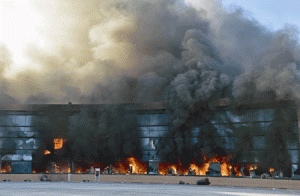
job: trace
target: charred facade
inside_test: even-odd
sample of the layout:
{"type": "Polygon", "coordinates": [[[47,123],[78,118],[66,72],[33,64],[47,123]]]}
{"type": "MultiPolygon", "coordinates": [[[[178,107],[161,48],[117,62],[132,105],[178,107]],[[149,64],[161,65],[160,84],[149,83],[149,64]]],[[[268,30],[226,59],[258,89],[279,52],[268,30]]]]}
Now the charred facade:
{"type": "Polygon", "coordinates": [[[29,173],[42,172],[63,173],[76,172],[84,173],[89,172],[94,167],[99,167],[103,170],[114,167],[116,173],[128,172],[134,161],[132,157],[138,160],[140,170],[130,169],[134,173],[145,173],[148,160],[158,160],[161,165],[158,171],[162,174],[171,173],[167,170],[173,167],[173,172],[186,174],[192,167],[195,175],[206,175],[200,170],[200,166],[208,170],[206,163],[210,160],[212,162],[227,162],[226,168],[221,169],[225,175],[230,175],[231,169],[235,168],[235,175],[241,175],[240,168],[244,165],[254,165],[269,168],[275,167],[285,171],[291,171],[291,167],[298,168],[299,146],[299,133],[297,109],[287,102],[282,102],[272,107],[261,106],[233,109],[227,104],[219,104],[208,122],[202,115],[206,114],[202,112],[193,118],[191,125],[186,125],[186,129],[181,132],[173,131],[177,128],[174,124],[173,111],[162,103],[148,104],[90,105],[36,105],[16,106],[12,109],[7,110],[3,108],[0,115],[1,123],[1,173],[29,173]],[[178,142],[178,133],[184,134],[182,143],[178,142]],[[278,157],[283,155],[284,161],[278,157]],[[171,166],[177,162],[178,166],[171,166]],[[168,165],[163,168],[164,164],[168,165]]]}

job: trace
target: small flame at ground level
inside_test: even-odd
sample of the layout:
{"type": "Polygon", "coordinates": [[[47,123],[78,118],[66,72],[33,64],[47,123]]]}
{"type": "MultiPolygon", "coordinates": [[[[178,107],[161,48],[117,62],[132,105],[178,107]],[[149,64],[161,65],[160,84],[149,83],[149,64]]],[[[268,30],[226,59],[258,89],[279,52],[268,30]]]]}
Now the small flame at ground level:
{"type": "MultiPolygon", "coordinates": [[[[100,171],[106,174],[114,173],[133,174],[147,174],[148,170],[148,163],[139,161],[136,157],[130,157],[117,161],[114,165],[102,164],[98,164],[90,163],[83,161],[72,162],[52,163],[48,165],[47,170],[42,171],[33,169],[33,173],[41,172],[48,173],[94,173],[96,168],[100,168],[100,171]],[[72,164],[73,172],[71,166],[72,164]]],[[[244,175],[249,175],[249,171],[253,169],[257,169],[257,164],[245,165],[239,164],[232,166],[229,161],[230,157],[219,157],[216,154],[213,158],[209,158],[202,156],[204,163],[196,164],[195,162],[184,166],[181,162],[176,163],[178,164],[160,163],[158,165],[158,173],[162,175],[168,175],[166,174],[175,175],[206,175],[209,170],[210,165],[213,168],[219,164],[221,176],[230,176],[232,171],[233,171],[234,176],[242,176],[241,169],[244,166],[244,175]],[[213,167],[211,163],[219,163],[213,167]]],[[[270,167],[270,172],[274,171],[274,169],[270,167]]],[[[8,170],[2,170],[2,172],[6,172],[8,170]]]]}
{"type": "Polygon", "coordinates": [[[197,166],[196,164],[190,164],[190,169],[195,171],[195,174],[198,175],[206,175],[206,171],[207,172],[209,167],[209,163],[205,163],[201,166],[197,166]]]}
{"type": "Polygon", "coordinates": [[[251,164],[253,165],[249,165],[248,168],[249,170],[256,170],[257,168],[257,164],[251,164]],[[253,168],[254,168],[255,169],[253,169],[253,168]]]}
{"type": "Polygon", "coordinates": [[[210,171],[209,170],[209,164],[212,163],[220,163],[221,175],[224,176],[228,176],[231,174],[231,170],[232,166],[228,163],[228,157],[220,157],[216,156],[212,158],[208,158],[204,156],[203,157],[203,158],[205,162],[201,164],[191,163],[190,162],[189,167],[184,168],[181,166],[180,168],[181,163],[175,164],[177,165],[172,165],[165,163],[160,163],[159,166],[159,173],[163,175],[170,174],[182,174],[186,175],[190,173],[192,173],[196,175],[206,175],[206,172],[210,171]]]}
{"type": "MultiPolygon", "coordinates": [[[[188,167],[185,168],[179,165],[181,165],[180,163],[171,165],[166,163],[160,163],[159,166],[159,174],[165,175],[168,174],[182,174],[187,175],[190,173],[197,175],[206,175],[206,174],[209,170],[210,163],[220,163],[220,168],[222,177],[223,176],[230,176],[231,174],[232,166],[229,162],[229,160],[231,156],[227,157],[223,156],[224,157],[218,157],[218,155],[214,155],[216,156],[212,158],[208,158],[204,156],[202,157],[204,161],[202,164],[190,163],[188,167]]],[[[240,172],[241,165],[239,164],[233,168],[235,177],[236,176],[242,176],[241,171],[240,172]]]]}
{"type": "MultiPolygon", "coordinates": [[[[187,166],[183,167],[180,161],[176,164],[159,163],[158,173],[162,175],[171,174],[180,174],[189,175],[187,174],[196,175],[205,175],[209,171],[210,163],[220,163],[220,171],[221,176],[227,176],[231,175],[232,170],[232,166],[229,162],[231,155],[227,157],[225,156],[220,157],[216,154],[213,158],[209,158],[204,155],[200,155],[204,161],[202,164],[191,163],[187,166]]],[[[109,173],[124,173],[131,174],[129,173],[138,174],[147,174],[147,163],[139,161],[137,158],[132,157],[123,159],[115,163],[115,165],[111,167],[106,165],[101,167],[101,171],[106,170],[106,173],[109,169],[109,173]]],[[[53,164],[47,168],[46,173],[71,173],[70,164],[61,164],[51,163],[53,164]]],[[[78,167],[73,167],[73,173],[90,173],[95,171],[90,167],[94,164],[86,166],[82,165],[78,167]]],[[[63,148],[63,144],[65,140],[61,138],[57,138],[53,140],[54,144],[54,149],[57,150],[63,148]]],[[[241,176],[241,165],[238,165],[233,168],[234,176],[241,176]]],[[[254,164],[246,166],[245,171],[253,170],[253,165],[255,169],[257,169],[257,165],[254,164]]],[[[45,149],[44,154],[45,155],[51,154],[51,151],[45,149]]]]}
{"type": "Polygon", "coordinates": [[[11,167],[12,166],[8,165],[1,168],[1,173],[10,173],[11,171],[11,167]]]}
{"type": "Polygon", "coordinates": [[[235,176],[242,176],[242,174],[240,170],[241,168],[241,164],[238,164],[235,168],[234,166],[234,170],[235,176]]]}
{"type": "Polygon", "coordinates": [[[80,168],[76,168],[75,171],[75,173],[82,173],[80,168]]]}
{"type": "Polygon", "coordinates": [[[178,171],[177,170],[177,169],[175,165],[171,165],[170,167],[174,172],[176,175],[178,171]]]}

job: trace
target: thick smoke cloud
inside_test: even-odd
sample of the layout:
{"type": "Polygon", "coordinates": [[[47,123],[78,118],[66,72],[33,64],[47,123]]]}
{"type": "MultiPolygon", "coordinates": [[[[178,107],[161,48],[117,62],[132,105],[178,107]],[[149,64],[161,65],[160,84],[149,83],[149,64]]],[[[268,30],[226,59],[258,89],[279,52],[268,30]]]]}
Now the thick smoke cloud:
{"type": "Polygon", "coordinates": [[[218,104],[218,100],[224,96],[222,92],[226,91],[226,87],[230,84],[230,78],[226,73],[222,73],[222,68],[223,64],[214,47],[207,37],[200,30],[192,29],[187,31],[184,37],[183,46],[184,50],[182,54],[185,64],[185,72],[177,75],[171,83],[168,96],[169,106],[174,112],[173,116],[175,129],[170,132],[174,139],[167,138],[161,140],[161,145],[159,149],[159,154],[162,159],[169,161],[178,161],[178,157],[182,163],[187,164],[195,157],[197,162],[201,162],[199,154],[203,153],[208,156],[213,156],[217,154],[223,153],[219,150],[222,142],[218,139],[216,130],[210,122],[214,115],[213,113],[214,109],[218,104]],[[207,124],[199,132],[197,138],[198,142],[193,142],[191,137],[194,127],[202,123],[207,124]],[[200,120],[201,122],[196,122],[200,120]]]}
{"type": "Polygon", "coordinates": [[[298,44],[295,40],[291,40],[287,34],[283,34],[279,33],[274,36],[270,46],[261,56],[257,58],[257,62],[254,62],[252,67],[244,73],[237,78],[234,83],[234,89],[233,94],[238,97],[241,97],[246,94],[255,94],[256,92],[261,93],[265,92],[270,91],[275,93],[277,99],[282,99],[288,95],[294,99],[298,99],[299,95],[298,90],[299,92],[299,53],[298,44]],[[250,83],[254,85],[254,87],[250,92],[248,87],[250,83]]]}
{"type": "MultiPolygon", "coordinates": [[[[289,27],[274,33],[267,30],[256,21],[247,19],[243,15],[243,10],[225,11],[219,1],[206,1],[192,2],[193,6],[187,4],[182,1],[169,0],[161,1],[88,1],[38,1],[32,0],[30,5],[46,20],[39,30],[41,38],[44,42],[43,46],[29,45],[26,52],[29,57],[32,65],[38,65],[39,69],[25,71],[13,79],[5,79],[5,94],[20,100],[24,103],[65,103],[70,101],[74,103],[91,103],[161,101],[168,101],[165,97],[170,86],[176,85],[179,91],[181,81],[185,84],[183,77],[196,63],[199,70],[202,65],[208,66],[213,70],[201,72],[199,77],[209,78],[213,81],[204,84],[210,89],[214,84],[216,71],[220,73],[220,79],[224,80],[224,86],[233,81],[233,96],[241,100],[244,95],[274,91],[277,99],[281,99],[287,95],[298,98],[298,87],[296,82],[299,77],[298,71],[299,47],[296,39],[297,31],[289,27]]],[[[1,59],[5,59],[5,67],[10,65],[8,52],[1,52],[1,59]]],[[[197,93],[195,99],[210,96],[211,91],[197,93]]],[[[192,72],[188,72],[188,77],[192,77],[192,72]]]]}
{"type": "MultiPolygon", "coordinates": [[[[91,103],[90,97],[94,102],[101,103],[106,101],[94,96],[101,90],[114,102],[122,102],[127,100],[122,100],[123,96],[117,90],[122,87],[124,81],[117,79],[126,77],[130,80],[137,80],[137,84],[129,88],[146,89],[149,85],[149,76],[153,72],[152,76],[157,75],[164,78],[168,75],[174,75],[174,65],[179,61],[181,46],[181,40],[186,30],[193,28],[207,30],[207,23],[200,19],[194,9],[185,6],[183,2],[170,1],[144,2],[123,2],[115,1],[106,2],[92,1],[88,3],[80,1],[75,2],[67,1],[52,1],[42,3],[33,1],[32,3],[46,18],[44,26],[41,30],[41,36],[46,41],[44,49],[34,45],[28,48],[27,52],[33,64],[38,64],[41,69],[20,74],[18,80],[12,81],[10,93],[25,99],[25,103],[34,103],[33,100],[44,101],[48,103],[65,103],[64,99],[68,99],[74,103],[91,103]],[[80,90],[69,94],[63,92],[66,87],[75,88],[80,90]],[[116,87],[111,89],[111,85],[116,87]],[[46,98],[48,95],[52,99],[46,98]],[[187,7],[182,10],[181,7],[187,7]],[[22,85],[15,85],[17,83],[22,85]]],[[[154,94],[161,94],[161,87],[165,86],[164,82],[168,82],[169,78],[161,84],[157,84],[158,88],[152,88],[153,92],[149,92],[150,96],[154,94]]],[[[142,95],[135,90],[130,93],[142,95]]],[[[135,97],[137,102],[143,98],[135,97]]],[[[156,81],[154,77],[151,81],[156,81]]]]}
{"type": "Polygon", "coordinates": [[[177,108],[178,116],[175,120],[174,124],[177,126],[183,124],[188,116],[197,109],[196,104],[198,103],[211,101],[210,99],[224,88],[229,85],[230,81],[229,76],[226,74],[221,72],[222,68],[222,62],[220,62],[219,58],[211,43],[201,31],[193,29],[194,30],[188,30],[185,35],[183,45],[185,49],[182,54],[185,60],[185,64],[187,71],[184,73],[178,74],[171,83],[170,103],[177,108]],[[179,111],[181,108],[188,111],[179,111]],[[183,107],[177,107],[178,103],[183,107]],[[182,122],[178,121],[182,120],[182,122]]]}

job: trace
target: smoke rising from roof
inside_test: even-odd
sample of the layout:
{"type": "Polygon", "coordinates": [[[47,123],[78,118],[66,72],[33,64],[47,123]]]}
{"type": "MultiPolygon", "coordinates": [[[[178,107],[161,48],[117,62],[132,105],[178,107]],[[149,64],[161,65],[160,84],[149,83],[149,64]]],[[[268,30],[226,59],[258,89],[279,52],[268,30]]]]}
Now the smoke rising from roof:
{"type": "MultiPolygon", "coordinates": [[[[275,33],[269,32],[256,21],[245,18],[241,9],[233,12],[225,11],[219,1],[202,1],[192,6],[178,0],[150,1],[77,1],[41,1],[32,0],[29,5],[45,19],[39,30],[41,38],[44,42],[43,47],[33,44],[27,47],[26,53],[31,61],[32,65],[38,65],[39,69],[25,71],[19,74],[13,79],[2,77],[2,92],[14,98],[23,103],[65,103],[69,101],[73,103],[90,103],[160,101],[165,100],[165,88],[176,84],[177,88],[186,88],[184,77],[194,77],[198,74],[210,81],[197,85],[202,85],[202,90],[213,87],[216,81],[215,77],[218,71],[221,75],[219,85],[227,85],[233,81],[233,95],[237,98],[241,98],[244,94],[268,91],[274,91],[278,99],[284,98],[287,94],[298,99],[299,82],[293,82],[299,80],[299,44],[295,38],[298,32],[290,26],[275,33]],[[198,68],[209,65],[211,71],[195,73],[192,68],[196,63],[198,68]],[[249,92],[249,83],[254,84],[249,92]]],[[[1,47],[1,67],[7,67],[10,63],[9,52],[1,47]]],[[[209,97],[211,91],[197,92],[195,99],[209,97]]],[[[187,96],[185,101],[190,101],[191,97],[187,96]]]]}

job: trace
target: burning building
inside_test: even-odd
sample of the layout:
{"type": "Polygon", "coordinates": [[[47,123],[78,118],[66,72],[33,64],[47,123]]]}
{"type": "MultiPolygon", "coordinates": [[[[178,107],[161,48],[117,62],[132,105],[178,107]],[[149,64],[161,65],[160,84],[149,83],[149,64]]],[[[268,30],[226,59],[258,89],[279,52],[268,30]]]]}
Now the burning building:
{"type": "MultiPolygon", "coordinates": [[[[298,164],[299,134],[296,102],[300,100],[300,61],[298,37],[297,31],[288,26],[275,32],[270,31],[244,16],[242,9],[230,11],[223,9],[220,1],[203,0],[192,5],[180,0],[106,1],[93,0],[79,1],[75,4],[70,1],[56,0],[48,1],[44,4],[36,0],[31,0],[30,11],[42,16],[44,26],[39,31],[38,41],[23,46],[28,62],[25,69],[13,69],[12,48],[0,44],[0,117],[1,171],[10,173],[51,172],[93,172],[93,168],[98,167],[118,173],[144,173],[148,171],[164,174],[217,175],[242,175],[242,168],[249,173],[250,165],[258,164],[256,169],[290,171],[291,165],[298,164]],[[153,165],[148,167],[143,164],[150,160],[153,165]],[[152,167],[159,161],[158,171],[152,167]]],[[[17,27],[23,35],[26,31],[17,27]]],[[[13,12],[7,11],[5,15],[7,16],[13,12]]],[[[6,35],[14,34],[4,31],[6,35]]]]}
{"type": "MultiPolygon", "coordinates": [[[[1,173],[34,173],[38,172],[65,173],[84,173],[93,172],[91,168],[100,167],[102,171],[109,168],[113,173],[137,173],[144,174],[148,172],[147,163],[154,160],[159,162],[157,174],[165,174],[205,175],[213,171],[212,163],[219,163],[220,175],[227,176],[232,175],[242,175],[240,169],[245,166],[245,174],[251,170],[250,165],[261,165],[269,168],[273,167],[269,161],[277,159],[268,143],[270,139],[269,133],[276,117],[277,110],[286,112],[290,133],[293,138],[284,140],[286,155],[289,160],[284,162],[289,169],[292,165],[298,165],[299,142],[298,137],[299,132],[297,110],[287,103],[282,103],[274,108],[257,107],[253,108],[246,107],[238,111],[228,110],[229,103],[224,104],[224,100],[220,100],[219,105],[210,121],[206,122],[199,116],[195,118],[189,136],[185,139],[190,142],[190,148],[185,145],[182,149],[186,155],[181,155],[177,146],[172,146],[172,142],[176,145],[176,135],[173,134],[174,126],[171,113],[163,103],[143,104],[101,105],[27,105],[19,106],[15,109],[2,110],[1,116],[1,173]],[[273,154],[271,158],[267,160],[268,154],[273,154]],[[127,138],[122,134],[128,134],[127,138]]],[[[275,148],[280,144],[274,144],[275,148]]]]}

